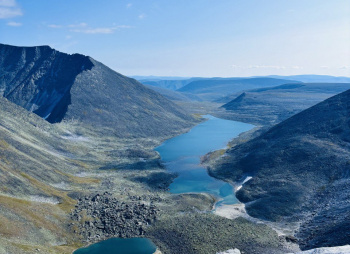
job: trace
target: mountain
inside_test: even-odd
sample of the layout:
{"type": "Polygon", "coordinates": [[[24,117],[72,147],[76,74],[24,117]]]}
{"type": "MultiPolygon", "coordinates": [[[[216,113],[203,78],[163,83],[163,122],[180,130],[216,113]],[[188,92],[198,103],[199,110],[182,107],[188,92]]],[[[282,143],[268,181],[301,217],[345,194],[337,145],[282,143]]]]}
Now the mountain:
{"type": "Polygon", "coordinates": [[[158,80],[150,79],[145,79],[139,80],[142,84],[146,85],[150,85],[156,87],[172,90],[174,91],[179,89],[192,82],[193,81],[202,79],[200,78],[191,78],[189,79],[173,79],[169,80],[165,79],[158,80]]]}
{"type": "Polygon", "coordinates": [[[145,76],[140,76],[136,75],[134,76],[130,76],[130,77],[135,79],[139,81],[144,80],[154,81],[165,80],[183,80],[190,79],[190,77],[186,77],[172,76],[151,76],[153,75],[145,76]]]}
{"type": "Polygon", "coordinates": [[[300,84],[288,84],[272,87],[249,90],[242,93],[233,94],[222,99],[223,101],[232,100],[222,106],[222,108],[226,109],[232,118],[247,122],[251,122],[257,124],[271,125],[282,121],[293,115],[318,103],[334,95],[347,90],[350,89],[350,83],[304,83],[300,84]]]}
{"type": "Polygon", "coordinates": [[[320,103],[276,125],[263,134],[245,143],[232,147],[209,168],[210,174],[221,179],[237,182],[242,181],[248,176],[252,176],[236,194],[239,200],[245,203],[247,212],[252,216],[272,221],[299,222],[300,226],[296,233],[301,249],[308,249],[327,246],[337,246],[349,244],[350,234],[349,230],[350,226],[350,172],[350,89],[320,103]]]}
{"type": "Polygon", "coordinates": [[[150,85],[145,84],[145,86],[159,93],[165,97],[171,100],[176,101],[203,101],[199,97],[193,94],[183,93],[176,91],[156,86],[150,85]]]}
{"type": "Polygon", "coordinates": [[[302,75],[284,76],[272,75],[267,77],[282,79],[293,80],[309,83],[350,83],[350,77],[340,77],[325,75],[302,75]]]}
{"type": "Polygon", "coordinates": [[[256,88],[272,87],[275,86],[290,83],[301,83],[295,80],[295,82],[288,80],[269,78],[211,78],[213,79],[196,80],[177,90],[177,91],[182,92],[193,94],[203,99],[204,100],[213,101],[230,94],[244,90],[256,88]]]}
{"type": "Polygon", "coordinates": [[[18,47],[0,44],[0,93],[10,101],[25,108],[52,123],[74,120],[90,126],[113,131],[115,135],[126,137],[146,137],[164,135],[175,132],[182,128],[190,127],[194,119],[179,107],[159,94],[147,88],[135,80],[124,76],[112,70],[101,63],[89,57],[78,54],[69,55],[55,50],[47,46],[31,47],[18,47]]]}

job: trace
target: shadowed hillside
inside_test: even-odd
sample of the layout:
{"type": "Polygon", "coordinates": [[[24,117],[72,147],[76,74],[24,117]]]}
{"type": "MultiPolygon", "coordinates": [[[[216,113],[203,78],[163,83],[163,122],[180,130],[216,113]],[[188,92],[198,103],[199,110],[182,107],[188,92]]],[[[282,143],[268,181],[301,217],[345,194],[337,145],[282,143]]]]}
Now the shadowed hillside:
{"type": "Polygon", "coordinates": [[[176,105],[157,93],[147,88],[135,80],[122,75],[89,57],[78,54],[69,55],[55,50],[47,46],[33,47],[18,47],[0,44],[0,93],[9,100],[44,118],[52,124],[64,120],[75,120],[85,124],[114,131],[115,135],[132,137],[166,135],[188,127],[193,123],[194,119],[176,105]]]}
{"type": "Polygon", "coordinates": [[[246,204],[246,209],[250,215],[264,219],[276,221],[284,220],[297,221],[301,219],[303,222],[297,234],[302,248],[306,249],[314,247],[343,245],[349,243],[349,230],[350,206],[347,201],[350,197],[350,138],[350,90],[349,90],[322,102],[294,116],[275,126],[260,136],[246,143],[235,146],[228,150],[210,170],[210,174],[222,179],[239,181],[248,176],[253,176],[237,193],[238,199],[246,204]]]}

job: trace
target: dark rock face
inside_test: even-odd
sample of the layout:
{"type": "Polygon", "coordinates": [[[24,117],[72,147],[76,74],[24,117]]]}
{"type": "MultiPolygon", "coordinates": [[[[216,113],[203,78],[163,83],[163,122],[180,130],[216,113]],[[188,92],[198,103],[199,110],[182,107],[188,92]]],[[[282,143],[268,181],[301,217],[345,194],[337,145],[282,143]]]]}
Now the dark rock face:
{"type": "Polygon", "coordinates": [[[190,127],[195,120],[176,105],[159,94],[147,88],[135,80],[124,76],[118,73],[89,57],[77,54],[71,55],[59,52],[47,46],[35,47],[18,47],[0,44],[0,94],[9,100],[44,118],[52,124],[64,120],[74,120],[93,127],[113,131],[115,135],[123,137],[145,137],[172,134],[180,129],[190,127]]]}
{"type": "Polygon", "coordinates": [[[91,69],[93,65],[89,58],[78,54],[70,55],[59,52],[47,46],[37,47],[16,47],[0,44],[0,90],[2,95],[12,102],[29,110],[46,119],[51,123],[60,122],[63,118],[71,101],[70,90],[74,82],[77,75],[82,72],[91,69]]]}
{"type": "Polygon", "coordinates": [[[226,155],[215,165],[210,169],[210,173],[216,177],[238,181],[248,175],[253,176],[237,193],[237,197],[243,202],[247,203],[246,207],[249,214],[256,217],[276,221],[282,220],[303,221],[300,231],[297,235],[300,239],[302,248],[342,245],[350,243],[348,237],[335,237],[331,232],[337,232],[338,235],[347,236],[349,231],[348,220],[350,213],[350,203],[342,201],[350,199],[350,193],[346,187],[350,182],[350,89],[314,106],[294,116],[275,126],[265,133],[248,142],[229,149],[226,155]]]}
{"type": "Polygon", "coordinates": [[[110,237],[122,237],[124,238],[140,236],[144,235],[148,225],[155,221],[157,214],[159,210],[153,205],[147,205],[138,200],[128,203],[122,202],[115,198],[109,193],[98,194],[79,199],[79,201],[75,209],[71,214],[71,219],[76,222],[71,223],[71,228],[82,236],[87,242],[92,242],[104,239],[110,237]]]}

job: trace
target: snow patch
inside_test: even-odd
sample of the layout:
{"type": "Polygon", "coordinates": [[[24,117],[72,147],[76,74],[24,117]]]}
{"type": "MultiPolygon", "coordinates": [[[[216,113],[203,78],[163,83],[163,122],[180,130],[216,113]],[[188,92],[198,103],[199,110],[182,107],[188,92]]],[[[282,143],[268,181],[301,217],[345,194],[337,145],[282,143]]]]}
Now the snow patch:
{"type": "Polygon", "coordinates": [[[29,200],[32,201],[42,203],[55,204],[53,205],[59,204],[59,201],[55,198],[51,197],[47,197],[35,195],[31,196],[29,196],[29,200]]]}
{"type": "Polygon", "coordinates": [[[69,184],[66,183],[62,181],[61,183],[51,184],[51,186],[52,186],[59,189],[64,190],[69,190],[71,189],[69,184]]]}
{"type": "Polygon", "coordinates": [[[80,136],[72,134],[73,135],[65,136],[61,136],[61,138],[72,141],[78,142],[82,142],[86,141],[85,142],[89,141],[89,138],[82,136],[80,136]]]}
{"type": "Polygon", "coordinates": [[[254,177],[248,176],[241,182],[242,183],[238,185],[235,189],[237,191],[241,189],[245,183],[252,179],[254,177]]]}
{"type": "Polygon", "coordinates": [[[226,251],[222,252],[218,252],[215,254],[241,254],[240,250],[236,248],[234,249],[230,249],[226,251]]]}
{"type": "Polygon", "coordinates": [[[313,249],[305,251],[290,253],[288,254],[349,254],[350,252],[350,245],[344,245],[346,246],[330,247],[325,247],[313,249]]]}

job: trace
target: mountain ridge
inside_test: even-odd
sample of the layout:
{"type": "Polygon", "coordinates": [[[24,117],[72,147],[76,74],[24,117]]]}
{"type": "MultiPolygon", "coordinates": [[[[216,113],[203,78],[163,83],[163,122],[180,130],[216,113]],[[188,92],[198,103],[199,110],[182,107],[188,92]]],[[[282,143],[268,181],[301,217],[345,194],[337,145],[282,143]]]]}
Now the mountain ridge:
{"type": "Polygon", "coordinates": [[[343,201],[350,198],[350,189],[346,187],[350,182],[350,89],[301,112],[274,126],[266,132],[247,142],[231,148],[209,168],[210,174],[218,178],[238,182],[248,176],[253,176],[236,194],[239,200],[245,203],[247,211],[251,216],[273,221],[302,221],[301,226],[296,233],[302,249],[307,249],[326,246],[334,246],[348,244],[348,228],[346,220],[350,215],[350,205],[343,201]],[[330,233],[334,231],[338,232],[338,238],[330,233]]]}
{"type": "Polygon", "coordinates": [[[184,110],[156,92],[147,88],[137,81],[116,72],[90,57],[78,54],[64,54],[47,46],[33,47],[20,47],[0,44],[0,93],[9,100],[37,114],[51,123],[74,120],[88,125],[95,126],[111,131],[120,136],[150,136],[165,135],[169,132],[174,133],[180,129],[189,128],[196,120],[184,110]]]}

